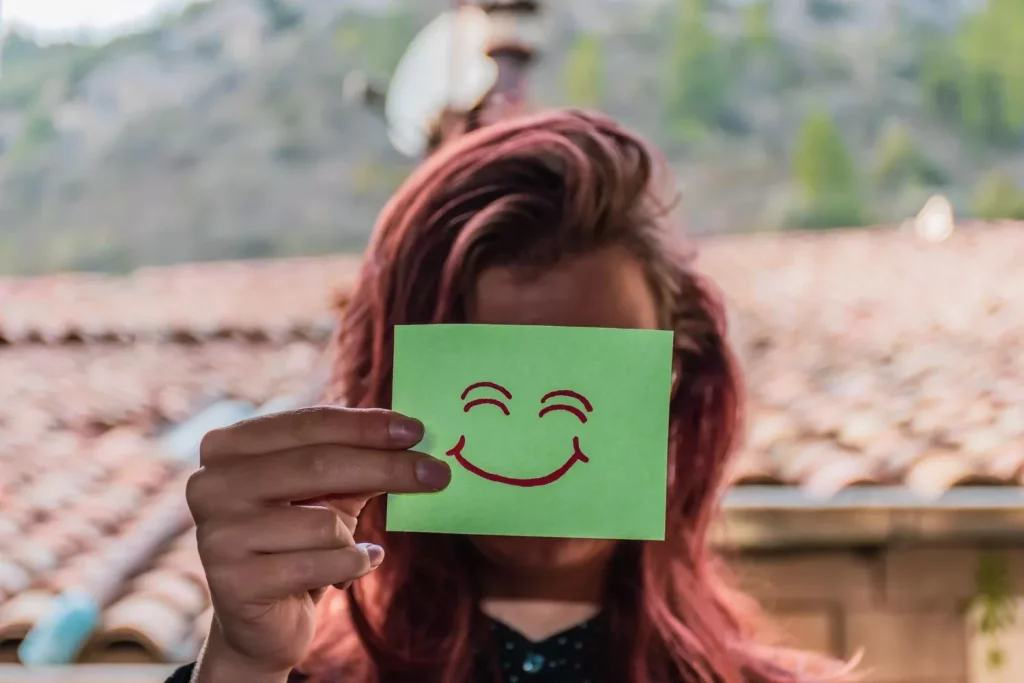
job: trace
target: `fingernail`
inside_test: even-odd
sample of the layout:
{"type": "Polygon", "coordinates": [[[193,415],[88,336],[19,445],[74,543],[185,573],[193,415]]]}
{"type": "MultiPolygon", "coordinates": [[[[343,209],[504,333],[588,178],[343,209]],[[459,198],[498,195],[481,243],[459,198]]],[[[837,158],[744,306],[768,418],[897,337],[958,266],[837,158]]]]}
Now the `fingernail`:
{"type": "Polygon", "coordinates": [[[409,441],[413,440],[417,442],[423,437],[424,431],[423,425],[420,421],[400,415],[392,416],[389,426],[389,432],[393,439],[404,441],[409,441]]]}
{"type": "Polygon", "coordinates": [[[374,568],[378,567],[383,561],[385,554],[384,549],[380,546],[368,543],[360,544],[360,546],[366,553],[369,559],[371,567],[374,568]]]}
{"type": "Polygon", "coordinates": [[[439,460],[427,457],[422,459],[416,463],[415,470],[415,475],[418,481],[431,489],[436,490],[444,489],[449,483],[451,479],[451,470],[447,464],[439,460]]]}

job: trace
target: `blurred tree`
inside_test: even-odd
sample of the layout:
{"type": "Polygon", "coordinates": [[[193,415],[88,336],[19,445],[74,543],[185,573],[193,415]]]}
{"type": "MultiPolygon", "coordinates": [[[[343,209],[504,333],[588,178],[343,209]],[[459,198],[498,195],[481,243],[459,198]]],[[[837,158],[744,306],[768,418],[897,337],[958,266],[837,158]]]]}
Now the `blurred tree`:
{"type": "Polygon", "coordinates": [[[876,163],[873,173],[875,183],[884,190],[895,191],[908,184],[916,184],[928,187],[945,185],[949,179],[945,171],[923,153],[916,143],[912,134],[905,125],[898,123],[887,127],[878,146],[876,163]]]}
{"type": "Polygon", "coordinates": [[[287,31],[299,25],[302,21],[302,13],[285,0],[261,0],[263,8],[273,30],[279,32],[287,31]]]}
{"type": "Polygon", "coordinates": [[[804,227],[813,228],[856,226],[864,222],[864,213],[855,164],[839,131],[829,113],[825,111],[819,111],[811,114],[804,120],[796,144],[794,155],[794,171],[796,181],[801,191],[804,204],[800,222],[804,227]]]}
{"type": "Polygon", "coordinates": [[[20,61],[36,58],[46,49],[39,44],[30,36],[16,28],[8,31],[2,43],[2,52],[5,66],[9,66],[20,61]]]}
{"type": "Polygon", "coordinates": [[[923,41],[921,49],[922,86],[933,109],[942,117],[962,126],[975,137],[991,144],[1020,144],[1024,138],[1024,50],[1021,36],[1024,32],[1024,3],[1019,0],[991,0],[978,12],[967,19],[950,39],[946,36],[933,36],[923,41]]]}
{"type": "Polygon", "coordinates": [[[984,220],[1024,220],[1024,194],[1011,177],[1004,172],[996,170],[989,173],[982,178],[975,191],[973,205],[975,217],[984,220]]]}
{"type": "Polygon", "coordinates": [[[823,23],[835,22],[845,18],[848,13],[848,7],[840,0],[807,0],[806,5],[808,13],[815,21],[823,23]]]}
{"type": "Polygon", "coordinates": [[[363,198],[377,196],[386,196],[396,191],[408,175],[408,169],[379,162],[375,160],[364,159],[356,163],[352,169],[349,181],[349,186],[355,196],[363,198]]]}
{"type": "Polygon", "coordinates": [[[56,134],[52,119],[47,113],[37,110],[27,116],[26,122],[20,136],[11,148],[12,161],[16,164],[22,164],[34,157],[39,150],[55,138],[56,134]]]}
{"type": "Polygon", "coordinates": [[[19,258],[20,249],[16,238],[0,235],[0,275],[5,275],[17,272],[20,264],[23,259],[19,258]]]}
{"type": "Polygon", "coordinates": [[[603,46],[599,36],[587,34],[576,37],[568,55],[563,74],[564,88],[569,102],[577,107],[596,108],[601,106],[604,96],[605,68],[603,46]]]}
{"type": "Polygon", "coordinates": [[[777,95],[783,90],[800,84],[803,79],[803,70],[800,63],[780,39],[774,23],[775,0],[757,0],[744,8],[742,14],[742,36],[732,42],[733,72],[747,77],[743,87],[777,95]]]}
{"type": "Polygon", "coordinates": [[[72,60],[68,68],[67,75],[68,86],[70,90],[74,90],[91,74],[98,64],[100,64],[104,58],[108,56],[102,48],[96,47],[89,49],[84,49],[81,55],[72,60]]]}
{"type": "Polygon", "coordinates": [[[107,245],[96,249],[79,251],[65,259],[48,261],[38,269],[42,272],[61,269],[81,271],[94,271],[123,274],[131,271],[137,263],[136,256],[124,245],[107,245]]]}
{"type": "Polygon", "coordinates": [[[758,0],[745,8],[743,12],[744,35],[746,46],[753,51],[764,54],[775,51],[778,47],[778,40],[772,23],[773,9],[773,2],[769,0],[758,0]]]}
{"type": "Polygon", "coordinates": [[[991,0],[983,11],[965,23],[960,41],[959,50],[967,66],[968,72],[963,108],[965,123],[971,128],[996,140],[1019,136],[1024,130],[1024,29],[1024,3],[1019,0],[991,0]]]}
{"type": "Polygon", "coordinates": [[[31,116],[25,126],[22,138],[26,143],[34,146],[43,144],[52,139],[55,134],[55,129],[51,118],[43,112],[38,112],[31,116]]]}
{"type": "Polygon", "coordinates": [[[270,258],[281,255],[281,250],[275,240],[269,236],[253,235],[248,235],[240,237],[237,244],[232,246],[232,252],[237,254],[239,259],[255,259],[270,258]]]}
{"type": "Polygon", "coordinates": [[[367,14],[352,12],[340,25],[335,36],[335,47],[338,52],[346,56],[354,56],[358,58],[358,65],[377,75],[391,75],[406,48],[416,34],[417,24],[414,16],[400,5],[389,12],[382,14],[367,14]]]}
{"type": "Polygon", "coordinates": [[[58,43],[50,45],[39,44],[14,30],[2,41],[3,59],[3,72],[0,78],[0,109],[31,110],[42,100],[52,101],[53,97],[64,89],[67,80],[66,73],[69,63],[73,63],[80,54],[94,50],[93,46],[79,45],[71,43],[58,43]]]}
{"type": "Polygon", "coordinates": [[[949,40],[946,36],[925,34],[919,38],[920,44],[920,55],[918,71],[918,79],[930,108],[942,120],[959,122],[961,93],[960,88],[962,77],[962,65],[949,44],[949,40]]]}
{"type": "Polygon", "coordinates": [[[681,139],[697,137],[712,129],[728,129],[734,126],[735,113],[730,106],[730,76],[727,57],[719,41],[705,23],[705,0],[680,0],[668,63],[666,117],[669,129],[681,139]]]}

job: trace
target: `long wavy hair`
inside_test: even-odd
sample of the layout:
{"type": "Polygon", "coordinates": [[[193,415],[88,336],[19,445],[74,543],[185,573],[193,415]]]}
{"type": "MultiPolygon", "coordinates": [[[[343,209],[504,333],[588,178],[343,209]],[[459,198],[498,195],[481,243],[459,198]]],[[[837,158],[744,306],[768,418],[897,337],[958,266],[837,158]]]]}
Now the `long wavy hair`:
{"type": "MultiPolygon", "coordinates": [[[[675,332],[675,352],[681,376],[671,403],[670,466],[666,541],[619,544],[606,586],[605,605],[614,644],[605,667],[614,681],[708,683],[806,683],[841,677],[845,669],[825,659],[755,645],[754,605],[727,585],[707,539],[741,417],[739,375],[726,342],[722,307],[691,267],[691,256],[681,247],[673,222],[674,191],[668,191],[663,163],[646,143],[607,118],[577,111],[558,111],[497,123],[445,144],[411,175],[383,209],[373,232],[358,285],[345,306],[334,345],[333,376],[327,399],[356,407],[390,406],[394,325],[463,322],[480,272],[497,265],[536,269],[609,246],[626,247],[643,266],[661,311],[663,326],[675,332]]],[[[460,536],[385,533],[385,498],[369,501],[359,521],[358,539],[386,546],[387,559],[375,572],[343,591],[331,589],[319,605],[318,635],[304,670],[316,680],[368,683],[470,683],[476,659],[490,644],[477,607],[481,594],[470,545],[460,536]]]]}

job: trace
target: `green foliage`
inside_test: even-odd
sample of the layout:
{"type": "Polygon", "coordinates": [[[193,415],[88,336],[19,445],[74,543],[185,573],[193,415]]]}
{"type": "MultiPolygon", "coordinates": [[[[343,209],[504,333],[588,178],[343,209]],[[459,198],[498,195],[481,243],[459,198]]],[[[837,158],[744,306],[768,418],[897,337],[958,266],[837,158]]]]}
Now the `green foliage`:
{"type": "Polygon", "coordinates": [[[847,56],[840,52],[835,45],[828,43],[817,46],[815,53],[815,69],[824,80],[831,82],[842,82],[852,80],[854,69],[847,56]]]}
{"type": "Polygon", "coordinates": [[[959,122],[961,94],[960,83],[964,76],[961,63],[949,46],[948,37],[927,35],[920,39],[920,55],[918,71],[918,80],[929,106],[933,113],[943,120],[953,122],[959,122]]]}
{"type": "Polygon", "coordinates": [[[979,140],[992,144],[1019,144],[1024,137],[1024,51],[1021,47],[1021,34],[1024,29],[1024,4],[1018,0],[991,0],[982,10],[967,19],[952,38],[941,35],[922,41],[921,54],[921,83],[930,106],[942,118],[959,125],[979,140]]]}
{"type": "Polygon", "coordinates": [[[308,163],[312,161],[316,158],[316,150],[309,143],[297,136],[286,136],[274,149],[274,157],[279,161],[286,164],[297,164],[308,163]]]}
{"type": "Polygon", "coordinates": [[[23,264],[17,239],[12,236],[0,235],[0,275],[16,272],[23,264]]]}
{"type": "Polygon", "coordinates": [[[224,43],[222,38],[218,37],[212,37],[198,42],[195,47],[196,54],[203,59],[211,61],[215,61],[222,56],[224,49],[224,43]]]}
{"type": "Polygon", "coordinates": [[[1024,193],[1008,175],[1000,171],[992,171],[981,180],[974,194],[973,208],[975,216],[983,220],[1024,220],[1024,193]]]}
{"type": "MultiPolygon", "coordinates": [[[[154,29],[96,44],[38,44],[28,34],[7,37],[0,87],[0,226],[0,268],[124,268],[130,264],[361,248],[381,203],[404,176],[381,122],[344,99],[341,78],[355,69],[374,77],[389,75],[415,32],[434,11],[420,0],[400,0],[382,13],[346,8],[329,27],[305,22],[293,25],[303,0],[257,0],[281,31],[266,30],[259,59],[244,63],[227,60],[208,24],[213,3],[201,3],[167,17],[154,29]],[[90,86],[100,72],[113,78],[126,67],[134,73],[150,71],[154,93],[181,86],[182,100],[137,117],[90,86]],[[54,144],[54,120],[67,102],[68,122],[103,120],[113,136],[109,145],[54,144]],[[253,186],[280,190],[261,193],[256,211],[253,186]],[[56,251],[45,246],[74,236],[56,251]]],[[[1024,155],[1021,101],[1024,95],[1021,0],[987,0],[962,18],[929,25],[906,11],[880,31],[846,12],[853,0],[796,0],[806,15],[798,37],[789,23],[774,21],[785,0],[675,0],[651,10],[652,22],[632,16],[596,38],[565,18],[588,0],[574,0],[572,11],[557,4],[548,52],[531,76],[538,102],[604,108],[659,140],[686,180],[699,174],[701,191],[692,207],[698,220],[715,210],[715,225],[781,222],[779,182],[791,177],[801,200],[788,227],[862,224],[875,208],[884,220],[900,218],[943,185],[942,194],[970,201],[981,218],[1024,217],[1024,177],[1016,172],[1024,155]],[[802,123],[810,101],[844,114],[840,121],[802,123]],[[880,122],[892,119],[906,122],[871,139],[880,122]],[[833,40],[840,31],[858,48],[854,55],[833,40]],[[1014,176],[995,172],[973,185],[992,167],[1014,169],[1014,176]],[[554,55],[566,56],[562,66],[551,69],[554,55]]],[[[142,78],[135,96],[146,98],[147,79],[142,78]]]]}
{"type": "Polygon", "coordinates": [[[44,94],[53,90],[55,86],[62,87],[65,81],[68,66],[90,47],[67,43],[46,46],[35,43],[32,39],[13,31],[3,42],[3,71],[0,77],[0,109],[29,110],[38,105],[44,94]]]}
{"type": "Polygon", "coordinates": [[[873,171],[874,180],[877,186],[887,191],[895,191],[909,184],[930,187],[945,185],[949,180],[945,171],[923,153],[917,145],[911,133],[905,125],[897,124],[887,128],[879,145],[876,165],[873,171]]]}
{"type": "Polygon", "coordinates": [[[3,76],[0,80],[0,109],[6,109],[21,110],[32,107],[38,99],[41,91],[39,83],[32,75],[19,73],[18,69],[5,67],[3,76]]]}
{"type": "Polygon", "coordinates": [[[126,272],[132,268],[135,256],[126,241],[120,241],[107,234],[100,232],[84,233],[80,231],[58,229],[52,231],[45,242],[33,249],[29,269],[41,272],[52,269],[81,271],[126,272]]]}
{"type": "Polygon", "coordinates": [[[68,89],[73,92],[97,67],[115,60],[118,56],[134,52],[152,52],[159,46],[163,29],[158,27],[145,31],[119,36],[107,43],[99,45],[87,44],[75,45],[73,49],[68,51],[60,68],[68,89]]]}
{"type": "Polygon", "coordinates": [[[798,183],[808,197],[812,197],[838,190],[845,190],[855,184],[855,167],[845,144],[830,114],[822,109],[810,114],[804,121],[798,139],[795,157],[795,167],[798,183]]]}
{"type": "Polygon", "coordinates": [[[599,37],[592,35],[581,35],[576,38],[568,55],[563,76],[565,92],[570,103],[577,107],[598,108],[602,104],[604,93],[605,69],[603,47],[599,37]]]}
{"type": "Polygon", "coordinates": [[[285,92],[275,96],[269,93],[266,99],[266,105],[276,124],[282,128],[291,131],[300,128],[305,118],[306,110],[301,100],[296,95],[285,92]]]}
{"type": "Polygon", "coordinates": [[[819,111],[811,114],[805,119],[797,139],[794,156],[794,174],[804,202],[803,213],[799,222],[806,228],[821,228],[855,226],[863,223],[865,218],[856,167],[844,141],[831,116],[826,111],[819,111]]]}
{"type": "Polygon", "coordinates": [[[28,115],[20,136],[11,147],[10,154],[13,165],[21,167],[29,163],[35,158],[39,151],[55,138],[56,132],[51,117],[42,111],[37,111],[28,115]]]}
{"type": "Polygon", "coordinates": [[[991,0],[984,11],[967,22],[960,38],[959,50],[964,60],[968,73],[963,104],[964,122],[972,129],[1000,137],[1004,134],[1017,137],[1024,131],[1024,52],[1021,41],[1021,32],[1024,28],[1024,4],[1017,0],[991,0]]]}
{"type": "Polygon", "coordinates": [[[235,249],[238,258],[245,259],[257,259],[270,258],[281,255],[279,247],[275,240],[267,236],[244,236],[235,249]]]}
{"type": "Polygon", "coordinates": [[[835,22],[845,17],[849,10],[841,0],[807,0],[807,10],[810,16],[816,21],[823,23],[835,22]]]}
{"type": "Polygon", "coordinates": [[[758,0],[742,9],[742,34],[732,43],[733,72],[745,75],[748,87],[756,91],[781,97],[784,90],[800,84],[803,77],[803,67],[778,36],[773,21],[775,0],[758,0]]]}
{"type": "Polygon", "coordinates": [[[62,269],[80,271],[94,271],[112,273],[128,273],[137,265],[137,257],[125,245],[110,245],[91,251],[81,252],[66,260],[56,262],[58,268],[62,269]]]}
{"type": "Polygon", "coordinates": [[[350,182],[350,188],[355,196],[362,197],[385,196],[397,190],[408,174],[408,169],[384,164],[370,160],[363,160],[353,167],[350,182]]]}
{"type": "Polygon", "coordinates": [[[170,13],[164,18],[165,25],[170,26],[181,23],[186,23],[198,21],[214,7],[213,3],[208,1],[206,2],[191,2],[185,5],[178,14],[170,13]]]}
{"type": "Polygon", "coordinates": [[[277,32],[283,32],[288,31],[298,26],[302,21],[302,14],[286,0],[261,0],[262,7],[268,18],[271,28],[277,32]]]}
{"type": "MultiPolygon", "coordinates": [[[[974,605],[978,612],[978,628],[980,633],[991,638],[996,638],[1015,624],[1016,614],[1007,559],[1004,554],[989,552],[980,557],[975,577],[976,591],[974,605]]],[[[993,642],[986,653],[987,665],[992,669],[1002,668],[1005,663],[1005,653],[998,642],[993,642]]]]}
{"type": "Polygon", "coordinates": [[[72,61],[68,68],[67,75],[67,80],[69,88],[73,90],[77,88],[92,72],[96,65],[103,59],[97,50],[87,54],[83,54],[79,59],[72,61]]]}
{"type": "Polygon", "coordinates": [[[778,46],[778,41],[772,23],[773,2],[769,0],[758,0],[745,8],[743,14],[744,37],[747,47],[756,52],[765,53],[774,51],[778,46]]]}
{"type": "Polygon", "coordinates": [[[705,0],[680,0],[668,64],[666,88],[667,96],[665,112],[669,129],[680,139],[689,139],[701,136],[712,130],[727,130],[736,127],[736,115],[730,103],[731,76],[727,51],[706,24],[705,0]]]}
{"type": "Polygon", "coordinates": [[[34,147],[40,146],[52,140],[55,134],[55,129],[51,118],[43,112],[37,112],[29,118],[25,126],[21,139],[22,143],[34,147]]]}
{"type": "Polygon", "coordinates": [[[2,45],[2,54],[5,67],[9,67],[13,65],[31,60],[38,59],[45,48],[37,43],[30,37],[23,35],[19,30],[11,30],[4,38],[0,45],[2,45]]]}
{"type": "Polygon", "coordinates": [[[391,74],[418,29],[413,16],[399,7],[388,13],[370,15],[354,13],[347,15],[337,30],[335,37],[335,48],[341,55],[355,59],[358,65],[366,68],[373,74],[391,74]]]}

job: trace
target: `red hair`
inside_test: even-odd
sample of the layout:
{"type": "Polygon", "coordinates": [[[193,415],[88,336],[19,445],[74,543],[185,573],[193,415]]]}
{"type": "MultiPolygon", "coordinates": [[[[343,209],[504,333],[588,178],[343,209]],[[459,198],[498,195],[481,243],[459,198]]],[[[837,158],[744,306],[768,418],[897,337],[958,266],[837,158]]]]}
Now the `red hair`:
{"type": "MultiPolygon", "coordinates": [[[[553,112],[494,124],[447,143],[419,167],[384,207],[371,238],[358,286],[346,306],[337,337],[330,400],[358,407],[389,407],[394,325],[465,321],[466,306],[481,270],[498,264],[543,269],[570,257],[613,245],[628,248],[644,267],[663,314],[664,328],[675,330],[675,353],[683,374],[671,404],[671,449],[666,542],[619,544],[604,597],[615,647],[606,664],[612,680],[642,683],[677,679],[689,683],[803,683],[827,678],[804,670],[806,662],[825,663],[816,670],[843,673],[826,660],[789,656],[754,645],[751,604],[724,583],[707,538],[740,420],[739,377],[725,338],[723,310],[674,241],[670,205],[659,188],[658,159],[644,142],[604,117],[576,112],[553,112]]],[[[477,608],[480,594],[467,541],[456,536],[385,533],[385,498],[370,501],[360,518],[359,539],[384,545],[388,556],[381,567],[346,591],[329,590],[320,606],[318,637],[305,670],[317,679],[374,682],[469,683],[477,651],[488,646],[477,608]]]]}

